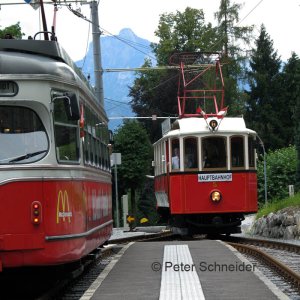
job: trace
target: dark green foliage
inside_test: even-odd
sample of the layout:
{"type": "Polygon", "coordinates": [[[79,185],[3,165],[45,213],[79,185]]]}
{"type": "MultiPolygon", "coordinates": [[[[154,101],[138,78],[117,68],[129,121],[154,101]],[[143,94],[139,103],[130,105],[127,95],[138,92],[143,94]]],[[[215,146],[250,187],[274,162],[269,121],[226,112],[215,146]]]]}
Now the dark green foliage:
{"type": "MultiPolygon", "coordinates": [[[[167,70],[156,72],[158,71],[151,70],[144,72],[139,72],[139,76],[135,81],[133,87],[130,88],[131,104],[133,110],[137,115],[142,117],[156,115],[160,117],[168,117],[177,115],[178,111],[177,106],[177,89],[178,75],[177,71],[167,71],[167,70]]],[[[161,137],[161,119],[154,121],[146,119],[143,123],[150,137],[151,143],[161,137]]],[[[146,61],[143,67],[150,67],[152,66],[150,61],[146,61]]]]}
{"type": "Polygon", "coordinates": [[[147,179],[147,180],[141,188],[140,193],[139,200],[137,201],[138,213],[138,220],[139,220],[145,217],[149,220],[145,225],[156,225],[158,220],[158,215],[156,211],[156,200],[154,192],[154,183],[153,179],[147,179]]]}
{"type": "MultiPolygon", "coordinates": [[[[273,200],[278,199],[282,199],[288,196],[288,185],[295,185],[295,175],[297,162],[296,151],[294,146],[289,146],[289,147],[278,150],[268,152],[266,158],[267,179],[268,201],[272,202],[273,200]]],[[[261,156],[258,166],[258,196],[260,204],[264,204],[265,200],[264,179],[264,168],[263,159],[261,156]]]]}
{"type": "Polygon", "coordinates": [[[300,189],[300,60],[294,52],[291,57],[288,61],[284,68],[284,74],[282,87],[285,87],[283,97],[285,101],[286,105],[286,110],[282,112],[282,117],[281,121],[284,122],[285,131],[283,133],[288,138],[295,142],[296,149],[297,153],[297,160],[296,183],[296,190],[299,191],[300,189]],[[292,123],[290,117],[290,116],[292,116],[292,123]]]}
{"type": "Polygon", "coordinates": [[[297,126],[300,117],[295,115],[296,111],[295,106],[299,97],[300,87],[300,60],[294,52],[291,57],[286,64],[285,64],[281,73],[278,77],[278,87],[277,100],[279,109],[278,112],[278,119],[280,126],[278,126],[278,133],[281,137],[283,142],[283,146],[287,146],[295,143],[295,133],[297,134],[297,131],[295,132],[295,126],[297,126]]]}
{"type": "Polygon", "coordinates": [[[132,214],[136,216],[136,198],[135,200],[136,191],[144,185],[146,180],[146,175],[149,175],[151,171],[151,163],[153,156],[153,150],[146,131],[140,123],[136,121],[126,120],[123,126],[116,131],[114,138],[114,153],[121,153],[122,164],[118,166],[118,186],[120,195],[125,194],[130,190],[132,214]]]}
{"type": "Polygon", "coordinates": [[[114,152],[120,152],[122,156],[122,164],[118,168],[118,174],[120,175],[120,179],[121,183],[120,186],[124,185],[124,188],[135,188],[139,187],[139,184],[144,182],[146,178],[145,175],[150,173],[152,154],[152,146],[150,142],[147,134],[144,128],[139,122],[130,120],[126,120],[123,126],[118,128],[115,134],[114,139],[114,152]]]}
{"type": "Polygon", "coordinates": [[[278,112],[285,109],[279,101],[279,96],[280,78],[279,74],[281,62],[273,48],[273,43],[266,31],[264,26],[262,25],[259,37],[256,41],[256,49],[253,50],[250,61],[250,66],[251,70],[248,73],[248,78],[250,87],[249,96],[246,106],[246,112],[245,119],[249,127],[257,132],[263,141],[266,149],[274,149],[286,146],[284,143],[283,137],[279,134],[281,126],[278,112]]]}
{"type": "MultiPolygon", "coordinates": [[[[232,5],[230,0],[221,0],[220,3],[219,11],[214,14],[218,22],[217,33],[218,31],[218,41],[215,46],[221,47],[224,54],[222,61],[223,65],[223,74],[225,86],[225,106],[229,106],[229,115],[239,115],[244,114],[244,91],[240,90],[239,83],[244,76],[244,65],[246,58],[246,54],[240,44],[241,43],[248,45],[250,43],[252,36],[253,26],[239,26],[239,12],[243,5],[234,3],[232,5]]],[[[219,48],[215,48],[216,51],[219,48]]]]}
{"type": "Polygon", "coordinates": [[[171,54],[181,52],[212,51],[212,47],[216,44],[218,38],[216,29],[212,27],[211,23],[206,24],[203,10],[201,8],[200,10],[187,7],[184,12],[177,11],[176,13],[162,14],[159,23],[158,28],[155,32],[156,35],[160,40],[158,44],[152,44],[153,51],[156,54],[158,65],[167,65],[171,54]]]}
{"type": "Polygon", "coordinates": [[[17,39],[21,39],[24,34],[21,30],[20,23],[18,22],[17,24],[9,26],[3,29],[0,29],[0,37],[1,39],[5,37],[6,34],[10,34],[13,38],[17,39]]]}

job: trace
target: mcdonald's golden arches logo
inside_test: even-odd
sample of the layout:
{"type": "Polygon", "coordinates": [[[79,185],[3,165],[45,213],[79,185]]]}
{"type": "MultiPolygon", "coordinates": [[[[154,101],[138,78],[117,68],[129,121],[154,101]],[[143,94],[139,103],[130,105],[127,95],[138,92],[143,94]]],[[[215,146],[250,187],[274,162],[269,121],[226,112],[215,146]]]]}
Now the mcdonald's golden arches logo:
{"type": "Polygon", "coordinates": [[[58,194],[57,203],[57,209],[56,222],[58,225],[61,219],[63,222],[68,221],[70,224],[71,222],[72,212],[70,211],[70,207],[69,203],[68,194],[66,190],[62,191],[61,189],[58,194]]]}

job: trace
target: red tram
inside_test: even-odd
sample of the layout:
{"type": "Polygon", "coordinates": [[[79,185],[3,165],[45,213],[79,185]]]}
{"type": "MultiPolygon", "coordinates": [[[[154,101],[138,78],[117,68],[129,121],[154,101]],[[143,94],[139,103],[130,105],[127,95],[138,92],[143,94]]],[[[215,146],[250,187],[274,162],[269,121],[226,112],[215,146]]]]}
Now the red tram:
{"type": "Polygon", "coordinates": [[[170,220],[175,232],[185,233],[237,233],[241,230],[240,226],[245,214],[257,212],[257,186],[256,163],[256,132],[246,128],[243,117],[226,117],[227,109],[224,105],[224,85],[220,60],[220,55],[216,53],[182,53],[171,56],[171,62],[178,65],[181,74],[178,86],[178,98],[179,118],[171,125],[168,119],[164,124],[163,137],[154,144],[155,191],[158,211],[162,216],[170,220]]]}
{"type": "Polygon", "coordinates": [[[111,235],[112,227],[111,180],[109,152],[109,132],[107,126],[108,119],[103,107],[97,101],[93,90],[78,69],[57,42],[53,41],[0,39],[0,209],[0,272],[5,268],[62,264],[79,260],[107,241],[111,235]]]}

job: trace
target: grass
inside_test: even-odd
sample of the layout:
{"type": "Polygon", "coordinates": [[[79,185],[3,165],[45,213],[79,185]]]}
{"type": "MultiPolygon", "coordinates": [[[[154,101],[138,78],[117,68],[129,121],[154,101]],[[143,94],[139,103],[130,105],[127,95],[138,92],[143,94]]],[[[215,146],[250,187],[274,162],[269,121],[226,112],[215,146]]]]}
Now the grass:
{"type": "Polygon", "coordinates": [[[260,218],[263,216],[267,215],[272,212],[276,212],[284,208],[289,207],[300,207],[300,193],[298,193],[294,195],[296,196],[286,198],[281,200],[278,200],[271,202],[259,209],[257,214],[256,215],[256,219],[260,218]]]}

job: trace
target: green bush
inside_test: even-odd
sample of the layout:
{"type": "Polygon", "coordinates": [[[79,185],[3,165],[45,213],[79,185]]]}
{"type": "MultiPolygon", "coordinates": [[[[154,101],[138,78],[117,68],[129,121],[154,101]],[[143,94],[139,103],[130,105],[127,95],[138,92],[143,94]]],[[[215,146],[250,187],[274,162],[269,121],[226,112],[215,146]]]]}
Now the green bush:
{"type": "MultiPolygon", "coordinates": [[[[296,163],[297,159],[295,146],[291,146],[273,151],[269,151],[266,156],[267,183],[268,197],[268,201],[272,201],[276,199],[282,199],[288,197],[288,185],[295,185],[296,163]]],[[[264,177],[264,166],[263,157],[261,156],[258,163],[258,197],[260,205],[264,203],[265,192],[264,177]]]]}

